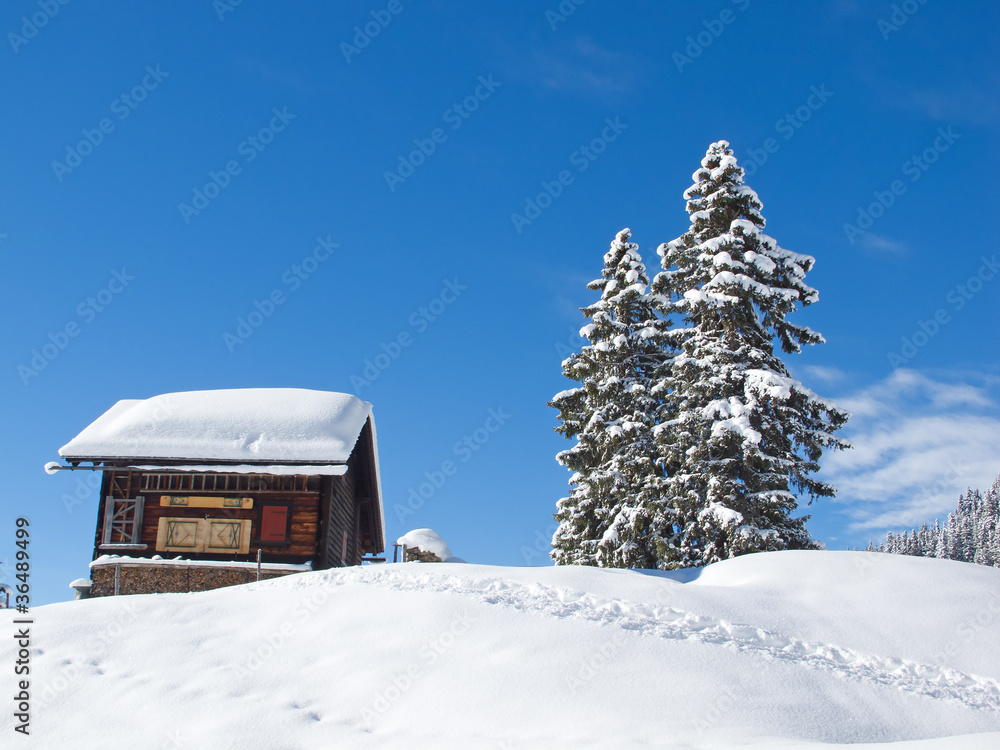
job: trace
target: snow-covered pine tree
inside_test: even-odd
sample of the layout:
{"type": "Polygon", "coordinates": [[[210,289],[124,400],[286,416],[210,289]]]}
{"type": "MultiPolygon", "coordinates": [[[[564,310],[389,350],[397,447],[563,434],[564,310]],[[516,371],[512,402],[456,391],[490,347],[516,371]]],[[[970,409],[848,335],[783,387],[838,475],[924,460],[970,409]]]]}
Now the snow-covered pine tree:
{"type": "Polygon", "coordinates": [[[576,438],[575,446],[556,455],[558,461],[573,471],[569,496],[557,502],[558,528],[554,535],[552,557],[557,564],[577,564],[607,567],[656,567],[659,547],[670,547],[674,527],[669,512],[659,506],[660,471],[655,463],[657,451],[653,435],[653,418],[657,404],[651,391],[655,376],[662,368],[666,357],[662,334],[664,327],[648,295],[649,279],[635,243],[629,243],[630,233],[628,229],[619,232],[605,256],[602,277],[588,284],[590,290],[602,290],[601,300],[581,310],[590,321],[580,332],[590,343],[563,362],[563,374],[581,385],[557,394],[548,405],[558,409],[560,425],[555,429],[569,439],[576,438]]]}
{"type": "Polygon", "coordinates": [[[953,559],[965,562],[971,561],[975,550],[975,545],[973,535],[973,516],[974,498],[973,492],[970,488],[965,494],[960,496],[958,505],[955,511],[950,514],[948,522],[954,540],[953,559]]]}
{"type": "Polygon", "coordinates": [[[664,269],[652,283],[662,314],[682,312],[686,325],[668,331],[668,341],[681,352],[672,361],[669,383],[661,385],[662,401],[657,435],[665,461],[666,502],[683,514],[681,565],[702,565],[748,552],[816,547],[804,525],[806,518],[792,518],[797,502],[793,489],[814,496],[833,496],[836,488],[809,476],[818,470],[823,449],[843,449],[850,445],[832,434],[845,423],[849,415],[793,379],[774,349],[775,338],[785,353],[799,352],[802,345],[823,342],[821,335],[785,319],[794,309],[815,302],[819,295],[803,281],[815,259],[783,249],[763,231],[765,223],[757,194],[743,183],[743,173],[726,141],[713,143],[693,176],[694,184],[684,193],[692,226],[683,236],[658,248],[664,269]]]}
{"type": "Polygon", "coordinates": [[[978,537],[983,556],[983,564],[1000,567],[1000,477],[997,477],[990,489],[984,495],[977,519],[977,523],[980,530],[978,537]]]}

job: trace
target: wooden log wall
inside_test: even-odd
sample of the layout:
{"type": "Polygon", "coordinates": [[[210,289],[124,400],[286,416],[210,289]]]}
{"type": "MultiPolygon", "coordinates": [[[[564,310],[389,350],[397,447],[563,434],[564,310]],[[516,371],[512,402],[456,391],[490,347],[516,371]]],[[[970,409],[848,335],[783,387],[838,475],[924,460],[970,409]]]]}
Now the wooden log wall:
{"type": "Polygon", "coordinates": [[[352,467],[344,476],[330,478],[330,498],[325,526],[326,543],[322,556],[322,567],[336,567],[360,564],[360,556],[357,541],[357,510],[354,491],[354,472],[352,467]],[[344,556],[343,534],[347,531],[347,550],[344,556]]]}
{"type": "MultiPolygon", "coordinates": [[[[269,562],[302,563],[313,561],[318,554],[320,497],[319,492],[215,493],[199,492],[200,495],[245,496],[254,498],[253,509],[217,508],[190,508],[160,505],[160,494],[122,490],[115,487],[127,488],[130,484],[112,481],[109,488],[116,498],[134,497],[141,493],[145,500],[140,542],[147,545],[147,550],[127,553],[133,556],[149,557],[158,553],[156,546],[158,524],[161,517],[185,518],[203,518],[207,517],[231,520],[252,519],[250,550],[246,555],[190,553],[183,556],[190,559],[255,561],[258,548],[262,551],[263,560],[269,562]],[[285,501],[291,504],[291,536],[289,544],[258,545],[261,525],[261,506],[268,501],[285,501]]],[[[101,500],[95,544],[95,557],[103,553],[98,549],[103,539],[103,520],[106,493],[101,500]]],[[[177,556],[177,552],[158,552],[166,557],[177,556]]],[[[140,483],[134,479],[131,484],[137,487],[140,483]]],[[[165,494],[181,494],[174,492],[165,494]]]]}

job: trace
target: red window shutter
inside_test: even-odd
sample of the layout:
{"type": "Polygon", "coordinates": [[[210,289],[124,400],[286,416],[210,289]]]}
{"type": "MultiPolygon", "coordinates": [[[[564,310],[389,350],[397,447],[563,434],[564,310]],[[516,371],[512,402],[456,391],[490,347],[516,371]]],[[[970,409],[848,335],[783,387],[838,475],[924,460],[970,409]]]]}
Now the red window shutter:
{"type": "Polygon", "coordinates": [[[260,538],[261,542],[283,542],[287,541],[287,537],[286,533],[289,508],[286,506],[266,505],[262,507],[262,524],[260,538]]]}

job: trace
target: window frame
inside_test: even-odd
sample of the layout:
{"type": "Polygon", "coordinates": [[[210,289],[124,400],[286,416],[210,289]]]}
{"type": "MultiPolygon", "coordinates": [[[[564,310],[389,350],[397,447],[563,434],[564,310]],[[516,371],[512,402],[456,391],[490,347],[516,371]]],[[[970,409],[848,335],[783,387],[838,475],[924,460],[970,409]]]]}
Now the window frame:
{"type": "Polygon", "coordinates": [[[145,500],[145,495],[139,495],[133,498],[116,498],[108,495],[105,499],[104,515],[101,542],[98,546],[99,550],[112,551],[135,551],[147,549],[147,545],[141,542],[145,500]],[[111,541],[116,532],[124,538],[119,541],[111,541]]]}

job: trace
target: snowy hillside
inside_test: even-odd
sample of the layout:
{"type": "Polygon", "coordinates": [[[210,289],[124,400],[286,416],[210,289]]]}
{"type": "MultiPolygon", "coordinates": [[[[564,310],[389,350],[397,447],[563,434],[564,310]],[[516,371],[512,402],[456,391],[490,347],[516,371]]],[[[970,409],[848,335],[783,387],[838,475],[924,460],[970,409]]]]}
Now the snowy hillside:
{"type": "MultiPolygon", "coordinates": [[[[454,564],[399,564],[300,574],[279,580],[203,593],[110,598],[45,606],[34,610],[32,737],[19,746],[53,748],[432,748],[436,750],[685,747],[811,747],[815,743],[882,743],[909,740],[892,748],[1000,748],[1000,570],[949,561],[850,552],[780,552],[752,555],[677,574],[579,568],[507,568],[454,564]]],[[[0,638],[0,662],[12,664],[12,638],[0,638]]],[[[11,712],[0,713],[0,734],[13,736],[11,712]]],[[[14,690],[9,669],[3,691],[14,690]]]]}

